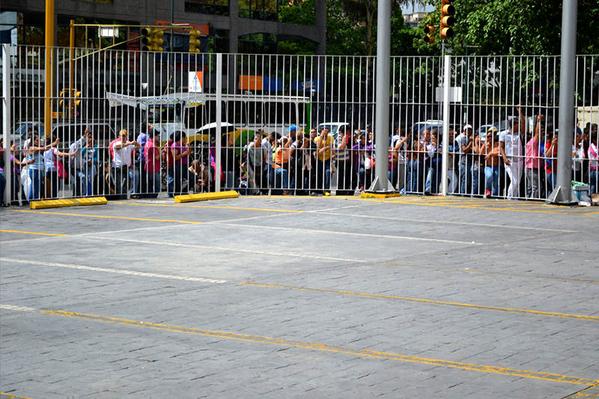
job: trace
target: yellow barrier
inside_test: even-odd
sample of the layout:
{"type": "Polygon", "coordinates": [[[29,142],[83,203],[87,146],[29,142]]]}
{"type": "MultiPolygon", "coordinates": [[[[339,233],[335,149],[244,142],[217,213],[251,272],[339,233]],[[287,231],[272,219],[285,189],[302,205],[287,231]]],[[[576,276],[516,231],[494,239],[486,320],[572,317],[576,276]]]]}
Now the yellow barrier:
{"type": "Polygon", "coordinates": [[[360,197],[364,199],[380,199],[389,198],[400,197],[400,193],[372,193],[364,192],[362,193],[361,193],[360,197]]]}
{"type": "Polygon", "coordinates": [[[30,202],[30,209],[39,209],[56,208],[76,206],[106,205],[108,202],[105,197],[89,197],[87,198],[58,199],[52,200],[39,200],[30,202]]]}
{"type": "Polygon", "coordinates": [[[194,202],[201,201],[215,200],[222,199],[237,198],[239,197],[239,193],[235,191],[226,191],[222,192],[216,192],[195,194],[179,195],[174,197],[176,203],[194,202]]]}

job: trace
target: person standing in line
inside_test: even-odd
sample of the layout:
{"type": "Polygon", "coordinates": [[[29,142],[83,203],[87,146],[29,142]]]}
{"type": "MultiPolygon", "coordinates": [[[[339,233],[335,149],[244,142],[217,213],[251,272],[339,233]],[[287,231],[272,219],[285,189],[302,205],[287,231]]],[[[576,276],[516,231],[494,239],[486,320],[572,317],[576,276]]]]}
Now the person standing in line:
{"type": "Polygon", "coordinates": [[[473,141],[472,146],[472,155],[471,178],[471,195],[480,195],[481,191],[481,169],[484,165],[482,162],[482,157],[484,156],[485,146],[480,137],[481,136],[476,136],[473,141]]]}
{"type": "Polygon", "coordinates": [[[86,144],[81,151],[81,155],[83,166],[82,170],[80,170],[82,183],[83,195],[91,196],[95,194],[94,184],[98,170],[98,147],[94,143],[93,135],[89,135],[87,138],[86,144]]]}
{"type": "Polygon", "coordinates": [[[329,135],[329,130],[325,127],[321,131],[319,136],[314,139],[316,145],[317,171],[317,189],[328,190],[330,187],[331,161],[333,154],[334,140],[333,136],[329,135]]]}
{"type": "Polygon", "coordinates": [[[41,147],[39,135],[35,132],[32,137],[32,141],[27,150],[27,156],[22,164],[27,166],[27,171],[29,179],[28,200],[37,200],[41,199],[44,188],[44,181],[45,163],[43,153],[51,148],[55,147],[59,141],[58,139],[44,146],[41,147]]]}
{"type": "Polygon", "coordinates": [[[526,195],[527,198],[539,198],[539,189],[541,158],[540,159],[541,148],[540,140],[539,140],[541,133],[541,125],[544,118],[542,115],[538,115],[536,121],[535,128],[532,137],[527,142],[525,148],[525,163],[526,195]]]}
{"type": "Polygon", "coordinates": [[[139,143],[136,141],[128,141],[128,132],[126,129],[122,129],[119,133],[119,138],[113,142],[113,149],[112,168],[114,185],[116,194],[123,195],[130,191],[128,190],[134,188],[129,186],[129,180],[133,180],[133,177],[130,173],[130,169],[133,164],[133,158],[135,149],[139,148],[139,143]]]}
{"type": "Polygon", "coordinates": [[[545,169],[547,185],[547,190],[549,194],[554,190],[556,182],[557,164],[558,133],[555,129],[552,133],[551,139],[549,140],[550,136],[545,143],[545,169]]]}
{"type": "Polygon", "coordinates": [[[512,120],[512,125],[510,129],[500,134],[499,139],[502,158],[504,162],[506,171],[510,181],[507,191],[507,198],[512,199],[520,197],[520,185],[523,169],[523,157],[522,144],[520,135],[524,133],[526,120],[522,114],[522,110],[519,106],[517,109],[518,115],[516,119],[512,120]]]}
{"type": "Polygon", "coordinates": [[[591,192],[593,194],[598,192],[599,180],[599,162],[598,139],[598,135],[596,129],[593,133],[591,130],[590,143],[588,151],[589,165],[589,180],[591,192]]]}
{"type": "Polygon", "coordinates": [[[5,168],[4,151],[4,144],[3,139],[4,138],[0,137],[0,206],[6,206],[10,204],[5,203],[4,195],[6,186],[5,168]]]}
{"type": "Polygon", "coordinates": [[[264,137],[262,141],[262,146],[265,150],[267,154],[266,163],[264,167],[265,168],[264,173],[265,173],[269,188],[273,187],[274,176],[274,172],[272,164],[273,162],[273,147],[276,142],[276,132],[271,132],[264,137]]]}
{"type": "MultiPolygon", "coordinates": [[[[67,152],[61,152],[55,147],[51,147],[43,153],[45,168],[45,198],[58,198],[58,190],[59,176],[58,169],[60,160],[57,158],[67,158],[71,155],[67,152]]],[[[47,145],[53,142],[53,137],[48,136],[46,140],[47,145]]]]}
{"type": "Polygon", "coordinates": [[[143,124],[139,134],[136,139],[139,144],[141,150],[139,151],[137,156],[135,168],[138,176],[140,176],[138,184],[139,187],[136,187],[136,192],[143,193],[148,193],[148,186],[150,183],[147,179],[149,174],[145,170],[146,161],[145,146],[151,139],[153,127],[150,123],[143,124]]]}
{"type": "Polygon", "coordinates": [[[337,190],[342,194],[353,194],[353,189],[352,184],[350,150],[348,147],[351,145],[351,128],[348,126],[340,129],[339,133],[335,159],[337,166],[337,190]]]}
{"type": "Polygon", "coordinates": [[[83,183],[80,178],[80,170],[82,167],[81,151],[87,140],[87,136],[91,136],[91,131],[87,128],[85,128],[82,137],[70,144],[69,148],[70,160],[69,176],[71,180],[71,185],[73,192],[73,196],[77,197],[81,196],[82,191],[83,183]]]}
{"type": "Polygon", "coordinates": [[[458,149],[458,169],[459,185],[458,190],[460,194],[469,194],[469,188],[471,180],[470,177],[471,173],[472,159],[471,152],[472,154],[473,136],[473,128],[471,124],[466,124],[463,129],[463,132],[458,135],[455,139],[455,143],[458,149]]]}
{"type": "Polygon", "coordinates": [[[161,169],[161,160],[160,137],[159,133],[151,131],[143,149],[144,155],[144,170],[146,174],[145,179],[147,183],[147,193],[151,194],[155,199],[161,191],[161,177],[160,173],[161,169]]]}
{"type": "Polygon", "coordinates": [[[261,134],[257,132],[254,136],[254,140],[247,146],[247,157],[246,162],[248,170],[248,183],[251,194],[259,194],[261,189],[266,189],[265,180],[263,177],[265,176],[265,166],[267,162],[267,149],[262,144],[262,139],[261,134]]]}
{"type": "Polygon", "coordinates": [[[406,190],[406,155],[408,136],[403,134],[401,130],[398,127],[397,132],[398,132],[397,137],[393,143],[392,141],[392,182],[399,193],[404,194],[406,190]]]}
{"type": "Polygon", "coordinates": [[[187,177],[189,162],[190,148],[187,144],[187,138],[185,133],[181,131],[175,133],[174,143],[171,146],[171,155],[173,163],[173,167],[168,171],[171,173],[173,184],[173,190],[168,193],[169,197],[173,197],[174,195],[178,195],[182,193],[183,185],[184,180],[188,180],[187,177]]]}
{"type": "Polygon", "coordinates": [[[441,157],[439,153],[438,136],[438,129],[433,129],[430,133],[430,141],[426,145],[426,156],[427,170],[425,184],[425,195],[430,195],[437,194],[439,185],[438,182],[438,177],[440,174],[439,167],[441,163],[441,157]]]}
{"type": "Polygon", "coordinates": [[[283,195],[288,195],[289,191],[288,182],[288,170],[289,164],[290,150],[289,137],[284,136],[278,140],[277,145],[275,152],[273,165],[275,177],[275,188],[282,189],[283,191],[283,195]]]}
{"type": "Polygon", "coordinates": [[[455,172],[455,155],[459,153],[459,149],[457,144],[455,140],[455,130],[452,128],[450,128],[448,134],[448,163],[447,161],[448,194],[455,194],[458,186],[458,180],[457,176],[455,172]]]}
{"type": "Polygon", "coordinates": [[[497,197],[499,193],[499,169],[501,152],[499,142],[497,136],[497,129],[493,127],[487,130],[484,146],[485,165],[484,169],[485,181],[485,186],[484,197],[487,198],[491,196],[497,197]]]}

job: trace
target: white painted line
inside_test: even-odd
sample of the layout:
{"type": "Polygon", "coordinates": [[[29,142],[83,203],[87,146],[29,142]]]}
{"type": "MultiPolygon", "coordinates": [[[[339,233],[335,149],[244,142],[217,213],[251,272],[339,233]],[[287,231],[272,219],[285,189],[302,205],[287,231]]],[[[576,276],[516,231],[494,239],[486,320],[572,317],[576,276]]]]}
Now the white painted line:
{"type": "Polygon", "coordinates": [[[75,238],[124,242],[156,246],[165,246],[212,250],[227,252],[234,252],[278,257],[283,258],[300,258],[338,262],[366,263],[366,260],[320,256],[305,254],[301,254],[289,252],[277,252],[260,250],[236,248],[224,247],[208,245],[190,244],[162,241],[157,241],[130,239],[115,237],[95,236],[87,235],[85,236],[71,236],[71,238],[75,238]]]}
{"type": "Polygon", "coordinates": [[[460,222],[437,220],[412,219],[408,218],[401,218],[377,216],[347,213],[325,212],[319,212],[326,215],[349,217],[383,220],[394,221],[401,221],[417,223],[440,224],[457,225],[481,227],[501,228],[506,229],[528,230],[549,232],[572,233],[576,233],[579,231],[573,230],[553,229],[522,226],[514,226],[482,223],[460,222]]]}
{"type": "Polygon", "coordinates": [[[143,272],[128,270],[108,268],[104,268],[81,265],[73,264],[56,263],[36,261],[1,257],[0,261],[5,262],[23,264],[70,269],[118,274],[134,276],[155,278],[186,281],[207,283],[220,284],[226,283],[226,280],[214,279],[195,277],[162,274],[143,272]]]}
{"type": "Polygon", "coordinates": [[[13,311],[22,312],[31,312],[36,311],[36,309],[28,307],[20,306],[5,304],[0,304],[0,309],[13,311]]]}
{"type": "Polygon", "coordinates": [[[310,229],[260,225],[248,224],[224,223],[219,223],[218,226],[227,226],[239,228],[275,230],[314,234],[340,235],[349,236],[373,238],[377,238],[397,240],[419,241],[445,243],[465,245],[483,245],[482,243],[478,243],[474,241],[461,241],[430,238],[406,236],[375,234],[364,233],[348,232],[329,230],[310,229]]]}

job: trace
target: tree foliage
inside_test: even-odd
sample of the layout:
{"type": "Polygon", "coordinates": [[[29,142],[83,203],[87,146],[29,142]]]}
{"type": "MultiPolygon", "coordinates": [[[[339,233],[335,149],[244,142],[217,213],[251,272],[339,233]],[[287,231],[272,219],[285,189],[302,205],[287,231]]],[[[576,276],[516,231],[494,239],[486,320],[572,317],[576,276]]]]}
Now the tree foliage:
{"type": "MultiPolygon", "coordinates": [[[[447,42],[455,54],[536,54],[541,55],[558,54],[560,50],[561,19],[562,15],[562,0],[455,0],[454,4],[456,11],[455,37],[447,42]]],[[[599,53],[599,2],[595,0],[578,0],[578,22],[577,47],[578,53],[599,53]]],[[[423,23],[438,26],[439,14],[438,9],[427,17],[423,23]]],[[[438,50],[439,42],[428,48],[438,50]]],[[[421,50],[427,46],[418,46],[421,50]]]]}
{"type": "MultiPolygon", "coordinates": [[[[454,54],[531,54],[546,55],[559,53],[562,9],[562,0],[455,0],[454,5],[456,9],[455,37],[447,42],[454,54]]],[[[376,52],[377,0],[327,0],[327,53],[346,55],[370,55],[376,52]]],[[[393,55],[426,55],[439,54],[441,50],[440,40],[430,44],[424,42],[423,25],[430,24],[436,26],[438,34],[440,0],[426,0],[417,2],[436,6],[436,10],[429,14],[417,28],[405,26],[401,10],[401,4],[411,4],[412,1],[394,0],[392,14],[391,50],[393,55]]],[[[577,46],[578,53],[599,53],[599,0],[578,0],[578,23],[577,46]]],[[[315,24],[315,0],[295,1],[281,8],[280,21],[311,25],[315,24]]],[[[313,51],[300,45],[298,50],[301,54],[313,51]]]]}

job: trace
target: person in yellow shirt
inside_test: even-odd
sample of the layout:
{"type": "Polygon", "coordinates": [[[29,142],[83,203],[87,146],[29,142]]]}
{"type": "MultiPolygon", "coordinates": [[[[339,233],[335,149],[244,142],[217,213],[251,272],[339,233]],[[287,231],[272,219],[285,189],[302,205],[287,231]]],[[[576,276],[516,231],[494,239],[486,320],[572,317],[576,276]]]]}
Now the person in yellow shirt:
{"type": "Polygon", "coordinates": [[[327,190],[330,188],[331,160],[333,156],[334,138],[329,134],[329,130],[327,128],[323,128],[318,136],[313,140],[316,145],[316,185],[317,189],[327,190]]]}
{"type": "Polygon", "coordinates": [[[275,152],[273,165],[275,178],[275,187],[284,189],[283,194],[286,195],[288,194],[288,177],[290,154],[290,141],[288,137],[282,137],[277,144],[278,144],[277,148],[275,152]]]}

